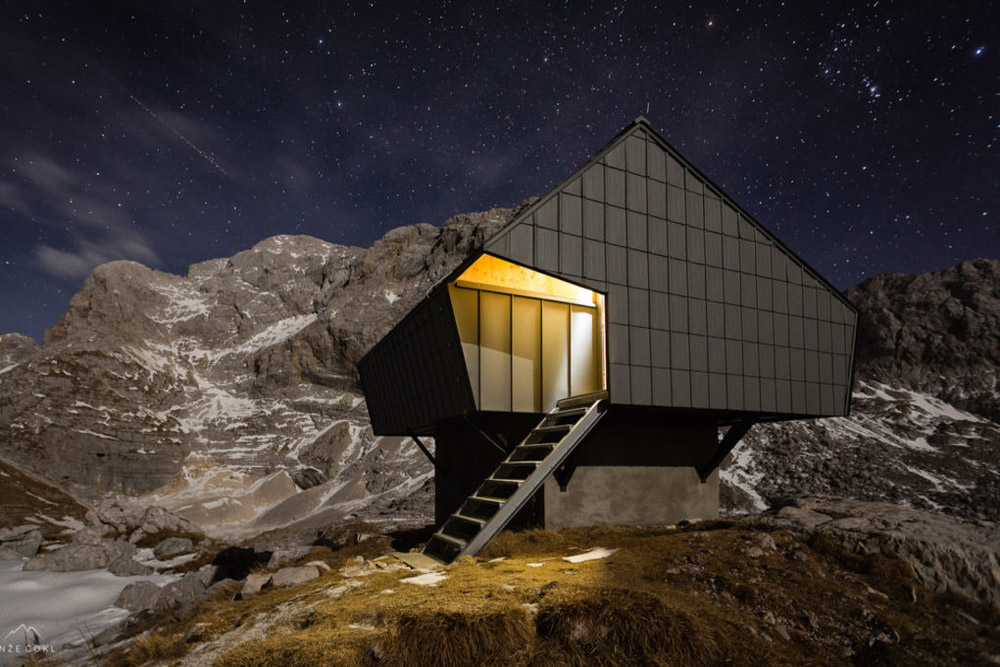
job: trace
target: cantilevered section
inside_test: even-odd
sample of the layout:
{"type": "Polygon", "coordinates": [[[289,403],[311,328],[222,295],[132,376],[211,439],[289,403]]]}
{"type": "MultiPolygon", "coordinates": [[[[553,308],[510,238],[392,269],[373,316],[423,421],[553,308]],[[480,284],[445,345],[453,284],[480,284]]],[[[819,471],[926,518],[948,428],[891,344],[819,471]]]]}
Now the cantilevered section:
{"type": "Polygon", "coordinates": [[[750,427],[761,422],[848,414],[857,313],[841,294],[690,163],[640,117],[566,179],[475,250],[360,361],[359,370],[375,434],[435,436],[435,516],[442,529],[428,549],[442,559],[475,551],[505,525],[558,528],[606,523],[661,524],[718,514],[718,466],[750,427]],[[557,432],[548,421],[568,418],[556,406],[569,397],[599,394],[591,406],[601,418],[560,434],[559,442],[537,439],[557,432]],[[541,443],[552,448],[530,464],[519,458],[541,443]]]}

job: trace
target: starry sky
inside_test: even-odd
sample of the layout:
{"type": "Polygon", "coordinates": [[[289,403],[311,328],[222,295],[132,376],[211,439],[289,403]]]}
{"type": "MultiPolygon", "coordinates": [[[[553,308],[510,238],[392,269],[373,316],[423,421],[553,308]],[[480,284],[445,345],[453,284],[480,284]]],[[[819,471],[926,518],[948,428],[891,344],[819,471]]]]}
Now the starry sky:
{"type": "Polygon", "coordinates": [[[439,224],[454,214],[516,204],[549,190],[641,113],[675,147],[814,267],[841,289],[885,271],[923,272],[982,256],[1000,258],[1000,3],[986,1],[940,2],[543,2],[165,2],[4,2],[0,14],[0,332],[18,331],[41,340],[95,264],[125,258],[178,274],[193,262],[234,254],[273,234],[305,233],[336,243],[366,246],[393,227],[419,222],[439,224]]]}

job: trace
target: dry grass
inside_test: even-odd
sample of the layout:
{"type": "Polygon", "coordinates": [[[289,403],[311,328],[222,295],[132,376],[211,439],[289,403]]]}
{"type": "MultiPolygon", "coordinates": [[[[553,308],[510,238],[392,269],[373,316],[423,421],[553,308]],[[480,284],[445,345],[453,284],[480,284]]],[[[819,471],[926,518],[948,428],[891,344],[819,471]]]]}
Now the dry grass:
{"type": "Polygon", "coordinates": [[[875,664],[977,663],[985,653],[1000,654],[1000,645],[988,611],[971,603],[961,605],[918,587],[904,564],[887,554],[855,555],[824,539],[807,540],[783,531],[768,533],[778,547],[756,556],[747,555],[766,532],[761,527],[723,522],[681,529],[594,528],[559,532],[503,533],[480,559],[463,559],[444,570],[448,578],[433,588],[400,582],[412,572],[380,572],[355,580],[361,584],[350,590],[336,570],[346,560],[340,552],[321,553],[336,571],[298,588],[271,590],[238,602],[221,598],[203,604],[195,618],[162,629],[162,645],[134,647],[135,657],[172,652],[171,638],[182,637],[197,622],[219,646],[219,665],[552,665],[875,664]],[[620,549],[609,558],[574,564],[561,557],[596,545],[620,549]]]}
{"type": "Polygon", "coordinates": [[[180,636],[152,633],[141,637],[132,644],[124,660],[121,664],[126,665],[142,665],[154,660],[167,660],[180,657],[184,655],[186,648],[180,636]]]}

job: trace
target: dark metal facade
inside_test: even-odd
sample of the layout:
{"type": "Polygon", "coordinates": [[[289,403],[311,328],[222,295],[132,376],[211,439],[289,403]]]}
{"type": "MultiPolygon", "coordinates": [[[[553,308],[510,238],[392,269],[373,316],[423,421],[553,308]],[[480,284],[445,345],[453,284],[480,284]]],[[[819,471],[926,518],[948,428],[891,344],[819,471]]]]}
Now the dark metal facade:
{"type": "MultiPolygon", "coordinates": [[[[745,418],[764,419],[847,415],[850,405],[857,312],[841,294],[684,159],[640,118],[572,175],[486,242],[484,251],[606,294],[608,385],[612,404],[709,411],[720,421],[745,418]]],[[[432,433],[435,424],[476,410],[446,286],[459,272],[445,280],[360,362],[359,370],[376,434],[432,433]]]]}
{"type": "Polygon", "coordinates": [[[647,125],[640,118],[577,172],[486,243],[486,251],[607,293],[609,386],[612,403],[754,413],[773,417],[846,415],[849,409],[856,312],[843,296],[687,162],[647,125]]]}
{"type": "Polygon", "coordinates": [[[447,289],[438,289],[416,307],[359,362],[358,368],[374,432],[385,435],[427,434],[432,426],[449,418],[476,410],[447,289]]]}

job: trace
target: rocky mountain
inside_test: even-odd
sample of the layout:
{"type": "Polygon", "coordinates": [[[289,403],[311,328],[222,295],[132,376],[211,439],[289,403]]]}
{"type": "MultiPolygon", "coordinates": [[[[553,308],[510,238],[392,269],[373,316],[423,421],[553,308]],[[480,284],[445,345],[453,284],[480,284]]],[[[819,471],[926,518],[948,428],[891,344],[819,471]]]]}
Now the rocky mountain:
{"type": "MultiPolygon", "coordinates": [[[[213,535],[262,532],[303,520],[427,521],[432,491],[431,467],[410,443],[396,438],[377,438],[371,433],[355,370],[357,360],[442,277],[513,214],[510,209],[454,217],[439,228],[425,224],[396,228],[367,249],[341,246],[302,236],[276,236],[232,257],[194,264],[182,278],[127,261],[98,266],[40,347],[17,333],[0,337],[0,454],[20,470],[44,476],[75,496],[91,502],[106,492],[122,492],[172,509],[213,535]]],[[[878,275],[847,292],[861,312],[854,407],[851,417],[757,426],[723,466],[723,504],[728,512],[758,510],[802,493],[827,493],[947,511],[971,518],[1000,520],[1000,286],[1000,261],[978,260],[928,275],[878,275]]]]}
{"type": "Polygon", "coordinates": [[[888,500],[919,508],[940,510],[971,518],[1000,520],[1000,261],[980,259],[926,275],[887,274],[875,276],[846,292],[859,311],[856,379],[851,417],[756,426],[723,468],[724,498],[731,510],[755,510],[804,493],[829,493],[870,500],[888,500]]]}
{"type": "Polygon", "coordinates": [[[500,209],[453,218],[440,227],[424,224],[394,229],[367,249],[341,246],[302,236],[277,236],[234,256],[193,265],[183,277],[153,270],[133,262],[114,262],[96,268],[40,348],[22,335],[0,336],[0,455],[78,495],[92,500],[109,491],[135,495],[177,511],[211,533],[258,532],[323,512],[332,518],[376,518],[391,505],[393,521],[424,517],[430,500],[431,467],[411,443],[398,439],[372,436],[354,366],[359,357],[472,249],[514,214],[500,209]]]}

